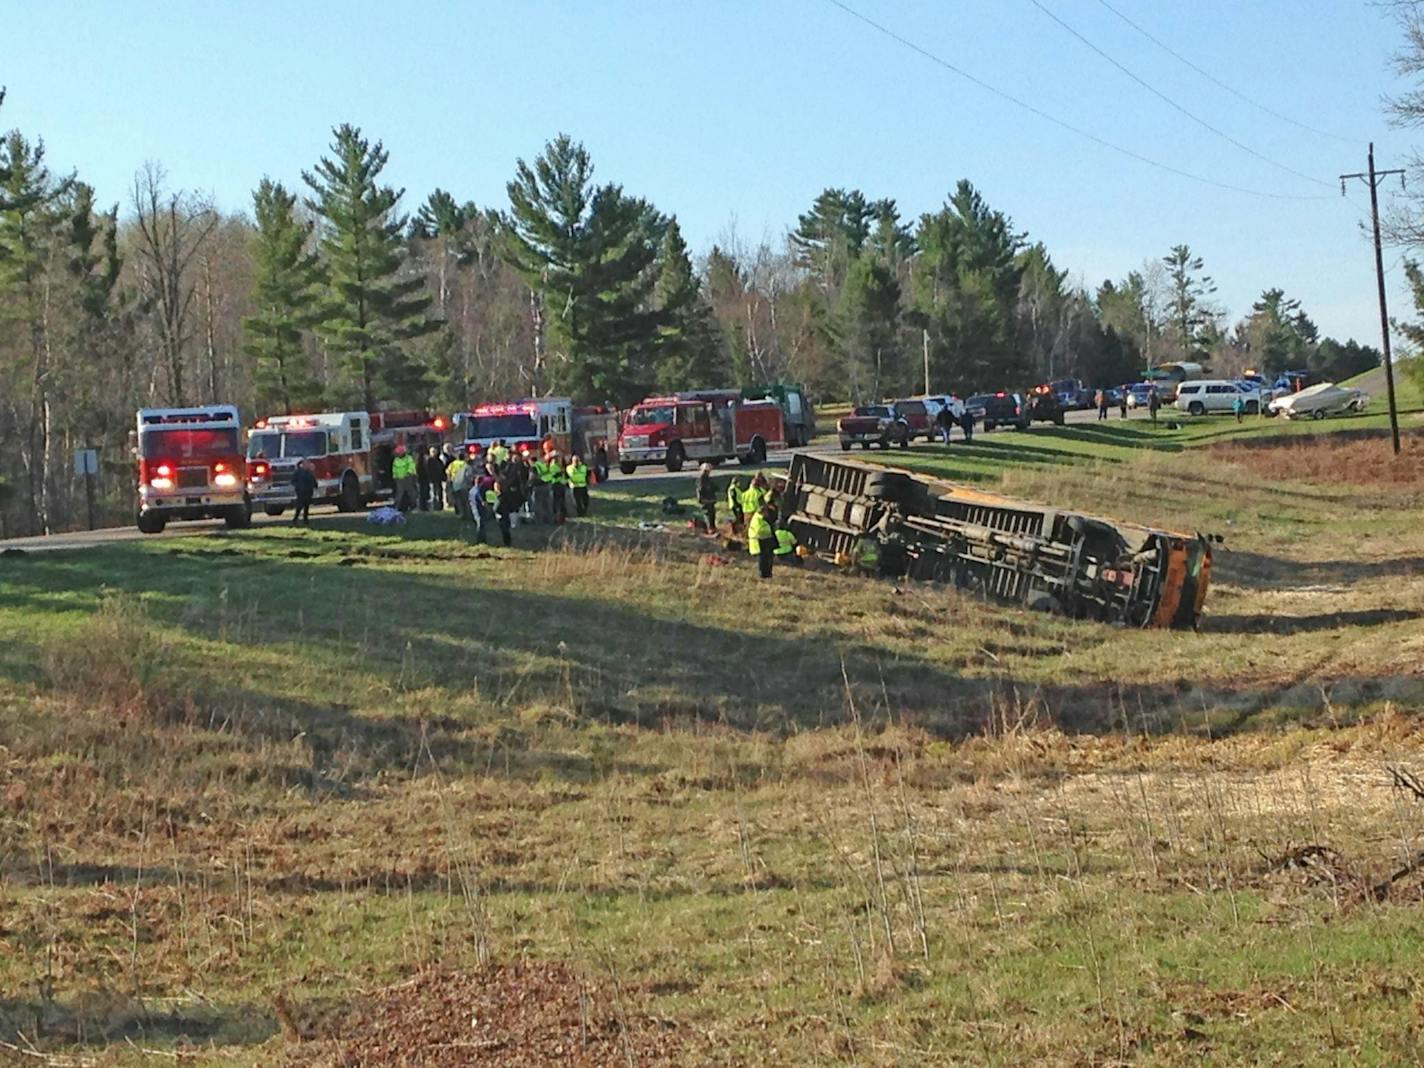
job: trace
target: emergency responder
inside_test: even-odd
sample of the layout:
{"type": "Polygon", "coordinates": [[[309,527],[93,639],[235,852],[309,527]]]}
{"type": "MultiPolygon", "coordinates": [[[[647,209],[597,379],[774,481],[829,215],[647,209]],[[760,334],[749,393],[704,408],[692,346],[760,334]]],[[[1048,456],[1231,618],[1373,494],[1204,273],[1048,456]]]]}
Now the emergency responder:
{"type": "Polygon", "coordinates": [[[717,493],[715,484],[712,474],[713,469],[711,464],[705,462],[700,466],[697,487],[697,500],[704,513],[706,532],[711,533],[716,532],[716,511],[717,493]]]}
{"type": "Polygon", "coordinates": [[[773,558],[777,543],[772,522],[774,514],[769,506],[749,513],[746,535],[748,553],[754,557],[758,565],[760,579],[766,579],[772,577],[773,558]]]}
{"type": "Polygon", "coordinates": [[[494,494],[493,511],[500,533],[503,546],[510,547],[512,542],[511,533],[512,518],[519,505],[513,493],[509,491],[507,483],[502,477],[496,483],[492,491],[494,494]]]}
{"type": "Polygon", "coordinates": [[[443,489],[445,480],[446,460],[440,451],[434,446],[429,446],[426,462],[429,498],[429,507],[435,511],[443,511],[444,507],[443,489]]]}
{"type": "Polygon", "coordinates": [[[797,552],[797,539],[786,523],[782,522],[778,524],[775,530],[776,545],[774,555],[778,564],[790,564],[796,566],[802,566],[803,560],[797,552]]]}
{"type": "Polygon", "coordinates": [[[531,467],[531,490],[533,501],[534,522],[541,524],[552,523],[552,488],[546,458],[534,456],[531,467]]]}
{"type": "Polygon", "coordinates": [[[291,483],[296,499],[296,506],[292,524],[296,524],[304,519],[310,525],[310,505],[317,488],[317,480],[307,460],[299,460],[293,473],[291,483]]]}
{"type": "Polygon", "coordinates": [[[417,465],[414,457],[408,455],[406,447],[402,444],[395,447],[392,465],[392,475],[395,485],[395,506],[403,513],[418,507],[417,492],[417,465]]]}
{"type": "Polygon", "coordinates": [[[487,532],[494,522],[494,506],[497,502],[498,494],[498,472],[492,460],[487,460],[483,471],[477,475],[469,492],[469,499],[471,516],[476,525],[477,537],[482,541],[488,541],[487,532]]]}
{"type": "Polygon", "coordinates": [[[557,525],[561,525],[566,521],[568,510],[566,496],[568,477],[563,460],[556,450],[551,449],[546,455],[545,473],[550,487],[550,497],[552,508],[552,521],[557,525]]]}
{"type": "Polygon", "coordinates": [[[748,517],[749,522],[752,515],[759,512],[768,502],[769,496],[767,482],[763,474],[759,473],[751,481],[750,486],[741,494],[741,505],[744,516],[748,517]]]}
{"type": "Polygon", "coordinates": [[[464,495],[468,492],[468,480],[465,473],[470,465],[463,455],[455,454],[449,461],[446,468],[446,477],[448,484],[448,496],[457,518],[465,518],[468,503],[464,495]]]}
{"type": "Polygon", "coordinates": [[[733,476],[729,481],[726,493],[726,501],[732,524],[734,530],[739,529],[744,521],[744,516],[742,508],[742,488],[738,477],[733,476]]]}
{"type": "Polygon", "coordinates": [[[575,507],[575,512],[578,517],[585,517],[589,512],[590,500],[588,487],[590,472],[581,455],[574,454],[565,471],[571,489],[575,507]]]}
{"type": "Polygon", "coordinates": [[[506,505],[506,513],[511,522],[515,522],[515,518],[526,502],[528,489],[527,482],[528,467],[523,456],[517,452],[511,451],[509,456],[499,469],[499,475],[503,485],[501,489],[501,499],[506,505]]]}
{"type": "Polygon", "coordinates": [[[428,511],[430,499],[430,478],[427,449],[415,445],[414,450],[418,495],[418,507],[420,511],[428,511]]]}
{"type": "Polygon", "coordinates": [[[497,468],[502,466],[508,458],[510,450],[506,444],[505,439],[500,438],[492,445],[488,451],[489,457],[495,464],[497,468]]]}

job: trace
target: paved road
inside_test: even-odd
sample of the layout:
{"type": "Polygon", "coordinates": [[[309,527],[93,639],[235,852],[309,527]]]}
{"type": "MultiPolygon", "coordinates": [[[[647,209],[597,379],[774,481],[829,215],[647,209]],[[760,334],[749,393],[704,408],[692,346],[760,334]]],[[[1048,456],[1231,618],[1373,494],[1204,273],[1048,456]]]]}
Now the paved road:
{"type": "MultiPolygon", "coordinates": [[[[5,540],[0,542],[0,552],[9,549],[36,551],[89,548],[118,542],[194,536],[207,534],[224,528],[221,520],[198,520],[170,523],[161,535],[144,535],[131,526],[5,540]]],[[[672,478],[694,478],[698,467],[691,463],[675,476],[659,466],[643,467],[630,477],[615,473],[613,484],[672,478]]],[[[840,452],[834,435],[817,438],[807,449],[812,452],[840,452]]],[[[784,467],[789,463],[792,453],[789,449],[771,453],[768,458],[768,467],[784,467]]],[[[253,526],[259,526],[290,521],[287,517],[270,517],[258,512],[253,515],[253,526]]],[[[1096,419],[1096,411],[1069,412],[1067,418],[1070,423],[1090,422],[1096,419]]],[[[328,507],[318,507],[313,519],[314,525],[321,526],[324,518],[338,514],[328,507]]],[[[1146,414],[1133,412],[1132,419],[1146,419],[1146,414]]],[[[960,440],[957,431],[953,440],[960,440]]],[[[729,468],[735,470],[738,465],[732,464],[729,468]]],[[[1114,411],[1113,420],[1119,418],[1114,411]]]]}

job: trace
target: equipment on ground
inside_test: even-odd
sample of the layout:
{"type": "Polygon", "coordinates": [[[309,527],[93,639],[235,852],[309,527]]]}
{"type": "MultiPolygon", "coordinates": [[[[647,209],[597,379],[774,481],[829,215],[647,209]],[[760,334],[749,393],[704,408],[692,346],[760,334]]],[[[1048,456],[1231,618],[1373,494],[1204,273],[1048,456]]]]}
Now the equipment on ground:
{"type": "Polygon", "coordinates": [[[179,408],[147,408],[138,411],[131,446],[137,465],[137,528],[144,533],[161,533],[169,520],[222,518],[230,529],[246,527],[250,522],[250,506],[244,489],[244,463],[240,444],[241,424],[236,406],[220,404],[179,408]]]}
{"type": "Polygon", "coordinates": [[[870,568],[883,575],[950,582],[995,600],[1080,618],[1143,627],[1194,627],[1202,610],[1212,565],[1211,537],[1158,530],[987,493],[913,472],[801,452],[793,457],[780,512],[799,542],[824,559],[843,566],[870,568]]]}

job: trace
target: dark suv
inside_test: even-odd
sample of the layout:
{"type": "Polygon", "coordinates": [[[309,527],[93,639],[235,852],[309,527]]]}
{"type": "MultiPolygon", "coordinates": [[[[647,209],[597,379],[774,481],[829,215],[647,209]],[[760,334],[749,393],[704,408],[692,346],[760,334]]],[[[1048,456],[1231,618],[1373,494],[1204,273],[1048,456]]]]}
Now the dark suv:
{"type": "Polygon", "coordinates": [[[1030,421],[1021,394],[1001,391],[996,393],[975,395],[965,402],[970,410],[983,409],[982,421],[983,429],[989,431],[1000,425],[1010,425],[1020,429],[1027,429],[1030,421]]]}
{"type": "Polygon", "coordinates": [[[1065,418],[1064,407],[1057,392],[1051,384],[1036,386],[1028,395],[1027,412],[1031,422],[1050,422],[1060,426],[1064,424],[1065,418]]]}

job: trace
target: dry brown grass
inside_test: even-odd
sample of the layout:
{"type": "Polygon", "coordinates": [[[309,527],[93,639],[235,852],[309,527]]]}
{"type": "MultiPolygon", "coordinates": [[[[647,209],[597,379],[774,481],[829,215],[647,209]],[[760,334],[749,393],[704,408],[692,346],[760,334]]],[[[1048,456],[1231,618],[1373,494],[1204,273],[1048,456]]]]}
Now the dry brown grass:
{"type": "Polygon", "coordinates": [[[1402,452],[1395,456],[1387,432],[1374,431],[1364,434],[1337,433],[1328,435],[1275,438],[1265,442],[1251,440],[1215,445],[1209,451],[1210,455],[1241,466],[1264,478],[1276,481],[1302,481],[1331,485],[1354,486],[1373,485],[1416,486],[1424,483],[1424,435],[1416,431],[1402,435],[1402,452]]]}

